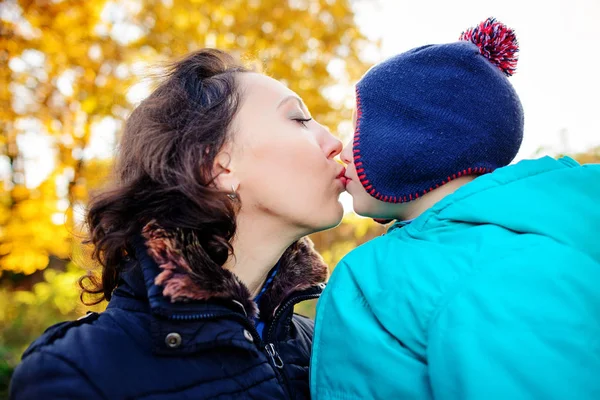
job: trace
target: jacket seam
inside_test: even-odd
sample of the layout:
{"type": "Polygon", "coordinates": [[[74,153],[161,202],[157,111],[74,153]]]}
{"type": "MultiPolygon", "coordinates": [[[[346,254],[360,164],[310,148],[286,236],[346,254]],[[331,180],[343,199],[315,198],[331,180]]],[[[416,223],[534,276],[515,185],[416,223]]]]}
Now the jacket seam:
{"type": "MultiPolygon", "coordinates": [[[[234,375],[220,376],[216,378],[212,379],[195,381],[195,382],[170,390],[158,390],[146,392],[141,394],[137,394],[136,397],[144,397],[157,394],[164,393],[170,393],[168,394],[184,391],[205,384],[222,380],[234,380],[238,377],[243,375],[254,369],[259,367],[265,364],[270,364],[265,360],[257,364],[250,366],[234,375]]],[[[274,378],[274,375],[264,380],[258,383],[274,378]]],[[[250,388],[254,386],[254,384],[249,387],[250,388]]],[[[247,388],[243,390],[247,390],[247,388]]]]}
{"type": "Polygon", "coordinates": [[[438,317],[448,306],[452,301],[455,298],[469,286],[465,281],[473,279],[482,272],[481,266],[477,266],[467,273],[456,278],[453,283],[452,288],[448,289],[440,295],[437,303],[433,308],[432,312],[426,320],[425,324],[426,328],[425,332],[427,347],[429,343],[432,327],[438,317]]]}
{"type": "Polygon", "coordinates": [[[86,375],[79,367],[76,363],[72,361],[67,358],[55,353],[47,351],[39,351],[39,354],[44,354],[55,358],[60,360],[70,367],[74,371],[80,375],[99,396],[103,399],[108,400],[108,398],[104,396],[102,391],[94,383],[91,378],[86,375]]]}
{"type": "MultiPolygon", "coordinates": [[[[112,312],[105,312],[109,310],[107,310],[101,314],[105,315],[111,319],[115,327],[116,327],[122,331],[125,335],[131,339],[137,344],[139,345],[139,343],[138,338],[132,335],[132,333],[125,329],[124,328],[117,320],[113,314],[112,316],[112,312]]],[[[138,313],[142,313],[144,312],[140,311],[125,310],[127,312],[138,313]]]]}
{"type": "Polygon", "coordinates": [[[249,386],[238,390],[226,392],[222,392],[216,395],[217,398],[223,396],[227,395],[231,395],[244,392],[251,397],[254,398],[254,397],[250,392],[249,394],[249,390],[254,388],[262,384],[271,380],[276,379],[276,377],[272,376],[264,379],[249,386]]]}
{"type": "MultiPolygon", "coordinates": [[[[429,343],[430,334],[433,326],[441,314],[446,310],[447,310],[450,304],[455,299],[461,294],[472,287],[472,281],[486,271],[481,268],[482,262],[478,262],[476,267],[469,273],[462,276],[456,280],[456,284],[463,282],[464,284],[454,288],[453,293],[449,293],[452,289],[446,291],[441,297],[443,298],[434,309],[426,324],[427,330],[426,329],[427,343],[429,343]],[[464,283],[467,278],[470,282],[464,283]]],[[[532,249],[536,249],[544,246],[538,245],[532,249]]],[[[509,257],[505,257],[507,260],[509,257]]]]}
{"type": "MultiPolygon", "coordinates": [[[[266,378],[252,384],[252,385],[235,390],[226,392],[221,392],[214,395],[216,399],[217,398],[222,396],[235,394],[238,393],[247,392],[255,387],[260,385],[271,380],[276,379],[274,376],[266,377],[266,378]]],[[[142,395],[137,395],[133,398],[142,398],[159,394],[173,394],[184,391],[192,389],[201,385],[208,382],[208,381],[204,382],[199,382],[196,384],[188,386],[184,388],[175,389],[170,391],[159,391],[146,393],[142,395]]],[[[249,394],[253,399],[254,397],[249,392],[244,394],[249,394]]]]}

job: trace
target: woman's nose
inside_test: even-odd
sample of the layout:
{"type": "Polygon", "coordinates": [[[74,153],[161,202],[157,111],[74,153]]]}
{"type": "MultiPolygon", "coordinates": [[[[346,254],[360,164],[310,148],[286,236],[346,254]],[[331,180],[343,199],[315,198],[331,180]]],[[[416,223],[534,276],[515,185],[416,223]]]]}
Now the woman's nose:
{"type": "Polygon", "coordinates": [[[341,160],[346,164],[351,164],[353,161],[353,150],[352,141],[350,141],[344,148],[341,153],[341,160]]]}
{"type": "Polygon", "coordinates": [[[328,159],[332,159],[341,153],[343,147],[342,143],[339,139],[334,136],[327,130],[325,136],[325,140],[323,145],[323,149],[328,159]]]}

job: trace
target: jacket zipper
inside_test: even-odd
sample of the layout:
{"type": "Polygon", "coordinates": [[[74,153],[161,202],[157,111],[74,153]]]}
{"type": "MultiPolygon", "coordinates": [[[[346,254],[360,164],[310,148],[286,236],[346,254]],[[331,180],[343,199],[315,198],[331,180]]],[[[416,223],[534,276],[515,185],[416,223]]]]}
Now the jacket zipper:
{"type": "Polygon", "coordinates": [[[290,299],[283,304],[276,312],[267,332],[266,339],[270,339],[274,332],[275,328],[278,324],[278,320],[284,312],[288,310],[290,306],[293,306],[303,301],[314,299],[320,297],[321,293],[314,294],[300,295],[290,299]]]}
{"type": "Polygon", "coordinates": [[[268,343],[265,345],[265,349],[268,355],[269,355],[274,366],[279,369],[283,369],[284,363],[276,349],[273,343],[268,343]]]}
{"type": "Polygon", "coordinates": [[[280,374],[283,381],[283,385],[290,399],[292,392],[284,369],[284,363],[279,354],[277,342],[273,336],[275,329],[275,327],[279,325],[279,318],[291,307],[303,301],[318,298],[321,293],[306,295],[300,295],[292,298],[287,301],[277,310],[265,336],[266,342],[265,349],[271,360],[272,364],[275,368],[280,370],[280,374]]]}
{"type": "Polygon", "coordinates": [[[275,347],[272,343],[265,343],[260,336],[254,325],[244,316],[240,314],[232,312],[233,313],[216,313],[194,314],[186,314],[172,315],[167,318],[175,320],[193,321],[214,318],[228,318],[238,320],[252,336],[260,351],[262,348],[267,354],[269,362],[272,366],[276,377],[286,395],[286,398],[291,398],[291,392],[282,371],[284,364],[275,347]]]}
{"type": "Polygon", "coordinates": [[[204,314],[185,314],[173,315],[169,315],[168,318],[172,320],[185,321],[198,320],[214,318],[218,316],[227,315],[225,314],[206,313],[204,314]]]}
{"type": "Polygon", "coordinates": [[[171,315],[167,317],[172,320],[185,321],[191,321],[214,318],[229,318],[237,320],[249,331],[260,348],[264,348],[278,377],[282,382],[287,395],[291,398],[291,390],[289,386],[288,380],[284,373],[284,363],[279,354],[277,342],[272,336],[275,330],[275,327],[279,325],[279,319],[287,310],[300,302],[320,297],[321,292],[312,294],[300,295],[293,297],[280,306],[270,324],[265,337],[268,341],[263,341],[255,327],[246,317],[234,312],[226,313],[181,314],[171,315]]]}

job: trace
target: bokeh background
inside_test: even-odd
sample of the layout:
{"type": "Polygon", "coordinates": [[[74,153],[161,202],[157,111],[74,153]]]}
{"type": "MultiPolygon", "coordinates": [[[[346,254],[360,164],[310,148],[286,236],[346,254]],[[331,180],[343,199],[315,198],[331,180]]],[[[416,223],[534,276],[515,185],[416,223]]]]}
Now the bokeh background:
{"type": "MultiPolygon", "coordinates": [[[[521,96],[526,114],[526,137],[518,159],[549,155],[570,154],[582,162],[600,162],[600,75],[596,71],[600,61],[596,40],[600,33],[600,3],[596,0],[504,1],[491,4],[479,1],[323,0],[1,0],[0,5],[0,398],[5,397],[10,376],[25,347],[50,324],[81,316],[89,307],[81,305],[76,280],[88,270],[96,268],[89,259],[89,249],[80,243],[86,234],[82,222],[89,196],[110,181],[110,169],[121,126],[132,108],[153,89],[153,77],[163,63],[205,46],[226,49],[255,68],[283,82],[302,96],[314,116],[345,141],[350,138],[354,83],[375,61],[419,45],[454,41],[463,30],[492,15],[515,29],[522,45],[518,73],[511,79],[521,96]]],[[[351,213],[351,199],[343,194],[342,201],[347,212],[341,227],[311,236],[319,250],[332,268],[352,248],[386,231],[385,227],[351,213]]],[[[298,311],[312,316],[314,304],[304,304],[298,311]]]]}

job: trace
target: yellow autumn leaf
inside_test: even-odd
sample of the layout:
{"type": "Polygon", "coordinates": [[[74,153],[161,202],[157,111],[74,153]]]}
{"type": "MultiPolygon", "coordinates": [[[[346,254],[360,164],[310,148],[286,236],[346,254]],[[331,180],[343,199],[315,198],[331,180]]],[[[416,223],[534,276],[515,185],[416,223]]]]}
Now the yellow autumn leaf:
{"type": "Polygon", "coordinates": [[[81,103],[81,107],[84,112],[89,113],[93,112],[97,106],[98,103],[96,98],[91,96],[89,97],[88,97],[81,103]]]}
{"type": "Polygon", "coordinates": [[[26,199],[29,195],[29,190],[23,185],[16,185],[13,189],[11,194],[13,198],[16,202],[26,199]]]}
{"type": "Polygon", "coordinates": [[[36,303],[37,301],[36,297],[32,292],[26,291],[15,291],[13,295],[13,300],[20,303],[32,305],[36,303]]]}

